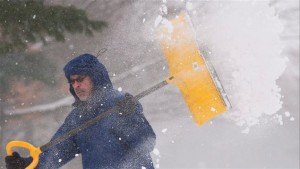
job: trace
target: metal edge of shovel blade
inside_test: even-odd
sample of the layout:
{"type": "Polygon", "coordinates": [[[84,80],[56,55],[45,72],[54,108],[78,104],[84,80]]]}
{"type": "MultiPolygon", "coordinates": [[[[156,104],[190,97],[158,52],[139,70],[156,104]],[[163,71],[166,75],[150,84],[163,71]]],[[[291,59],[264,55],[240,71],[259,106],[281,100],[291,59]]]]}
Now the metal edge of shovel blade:
{"type": "MultiPolygon", "coordinates": [[[[207,65],[208,70],[216,88],[217,88],[218,92],[221,97],[223,102],[227,109],[227,110],[231,108],[232,108],[232,106],[228,97],[219,78],[215,69],[212,64],[206,56],[206,54],[205,54],[201,51],[200,50],[197,40],[197,38],[195,38],[196,42],[196,44],[200,53],[203,57],[206,67],[207,65]]],[[[188,12],[186,11],[184,12],[186,20],[190,25],[191,25],[193,34],[196,35],[196,33],[194,29],[193,23],[190,17],[188,12]]]]}

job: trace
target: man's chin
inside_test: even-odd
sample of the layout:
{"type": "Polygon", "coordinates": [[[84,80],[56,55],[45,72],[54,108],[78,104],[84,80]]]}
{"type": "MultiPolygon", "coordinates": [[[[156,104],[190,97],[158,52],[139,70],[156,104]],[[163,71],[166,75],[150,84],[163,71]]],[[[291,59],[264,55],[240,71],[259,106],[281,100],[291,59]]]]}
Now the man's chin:
{"type": "Polygon", "coordinates": [[[80,101],[87,101],[87,98],[80,98],[79,96],[80,101]]]}
{"type": "Polygon", "coordinates": [[[83,96],[77,95],[80,101],[87,101],[88,97],[86,96],[85,96],[81,95],[83,96]]]}

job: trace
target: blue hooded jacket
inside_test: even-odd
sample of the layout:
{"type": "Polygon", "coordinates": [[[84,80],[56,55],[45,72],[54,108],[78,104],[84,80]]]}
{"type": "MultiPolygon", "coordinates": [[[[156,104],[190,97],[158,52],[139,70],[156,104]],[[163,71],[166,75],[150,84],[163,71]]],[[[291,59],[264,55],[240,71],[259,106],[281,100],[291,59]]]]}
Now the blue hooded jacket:
{"type": "MultiPolygon", "coordinates": [[[[137,103],[133,113],[126,115],[122,115],[117,112],[105,118],[94,125],[80,132],[76,135],[44,151],[40,156],[40,160],[37,169],[42,169],[47,168],[51,169],[58,168],[65,164],[81,153],[83,169],[140,169],[144,167],[147,169],[154,169],[150,153],[154,149],[156,136],[152,128],[143,114],[143,110],[141,104],[137,103]]],[[[65,121],[52,138],[52,140],[59,137],[63,134],[108,110],[125,97],[124,93],[114,90],[106,69],[98,60],[95,56],[88,54],[83,54],[70,61],[64,68],[65,76],[69,81],[71,75],[78,74],[85,74],[91,77],[94,87],[94,91],[91,97],[85,102],[79,100],[74,91],[72,85],[70,85],[70,91],[75,99],[74,108],[66,118],[65,121]]]]}

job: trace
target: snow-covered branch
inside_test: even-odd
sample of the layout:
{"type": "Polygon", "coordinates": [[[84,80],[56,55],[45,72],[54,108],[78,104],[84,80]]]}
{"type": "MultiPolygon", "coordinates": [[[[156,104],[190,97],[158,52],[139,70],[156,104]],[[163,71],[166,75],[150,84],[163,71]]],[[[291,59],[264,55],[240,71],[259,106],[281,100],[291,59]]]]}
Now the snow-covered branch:
{"type": "Polygon", "coordinates": [[[58,108],[63,106],[67,106],[71,105],[74,101],[74,98],[72,96],[68,96],[68,97],[63,98],[57,101],[50,103],[38,105],[26,108],[18,109],[6,109],[4,110],[4,114],[9,115],[14,115],[25,114],[35,112],[42,112],[47,111],[54,110],[58,108]]]}

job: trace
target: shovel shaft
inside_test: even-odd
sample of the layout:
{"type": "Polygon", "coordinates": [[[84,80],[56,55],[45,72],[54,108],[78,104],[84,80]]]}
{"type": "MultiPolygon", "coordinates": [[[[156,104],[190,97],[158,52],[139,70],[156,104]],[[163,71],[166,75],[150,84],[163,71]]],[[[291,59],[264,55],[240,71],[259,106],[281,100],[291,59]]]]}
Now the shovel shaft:
{"type": "MultiPolygon", "coordinates": [[[[20,141],[12,141],[8,143],[6,147],[7,153],[8,155],[12,155],[12,148],[14,147],[18,147],[27,148],[29,151],[33,159],[33,162],[25,169],[32,169],[36,167],[38,163],[40,153],[41,153],[49,148],[66,140],[69,138],[74,136],[80,132],[100,121],[118,110],[118,106],[113,107],[107,111],[102,113],[94,118],[79,126],[75,128],[56,139],[52,140],[44,145],[40,147],[35,147],[30,144],[26,142],[20,141]]],[[[137,100],[138,100],[146,96],[163,87],[167,85],[169,81],[173,79],[173,76],[163,81],[144,91],[133,97],[137,100]]]]}
{"type": "MultiPolygon", "coordinates": [[[[52,146],[62,142],[67,139],[75,135],[79,132],[93,125],[103,119],[107,117],[113,113],[116,112],[118,107],[116,106],[113,107],[107,111],[102,113],[89,121],[73,129],[67,133],[56,139],[55,139],[40,147],[41,151],[44,151],[52,146]]],[[[138,100],[146,96],[163,87],[167,85],[168,84],[167,80],[165,80],[144,91],[133,97],[137,100],[138,100]]],[[[171,80],[175,77],[171,76],[173,77],[168,78],[168,80],[171,80]]]]}
{"type": "Polygon", "coordinates": [[[51,147],[68,139],[69,138],[74,136],[81,131],[82,131],[98,122],[99,121],[103,119],[113,113],[117,111],[117,106],[114,106],[114,107],[105,112],[102,113],[94,118],[79,126],[66,133],[58,138],[51,141],[40,147],[41,151],[45,151],[47,149],[51,147]]]}
{"type": "MultiPolygon", "coordinates": [[[[165,80],[161,82],[146,90],[142,92],[135,96],[135,99],[138,100],[148,95],[161,88],[167,85],[168,84],[167,80],[165,80]]],[[[173,79],[173,77],[170,77],[169,80],[173,79]]]]}

